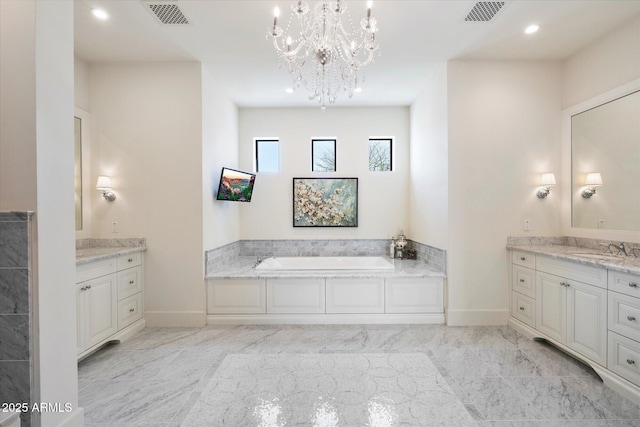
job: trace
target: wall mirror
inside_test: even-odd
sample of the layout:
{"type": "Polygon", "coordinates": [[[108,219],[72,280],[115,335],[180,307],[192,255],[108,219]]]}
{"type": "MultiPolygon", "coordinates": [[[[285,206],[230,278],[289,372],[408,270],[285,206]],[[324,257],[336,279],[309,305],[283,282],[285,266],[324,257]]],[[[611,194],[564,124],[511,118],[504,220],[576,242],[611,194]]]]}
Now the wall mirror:
{"type": "Polygon", "coordinates": [[[89,113],[79,109],[75,109],[74,118],[74,188],[75,210],[75,220],[76,238],[86,238],[91,237],[91,204],[90,165],[90,145],[89,136],[90,120],[89,113]]]}
{"type": "Polygon", "coordinates": [[[581,109],[575,109],[569,115],[571,162],[571,228],[616,230],[636,232],[640,231],[640,89],[636,84],[619,91],[610,99],[599,99],[598,103],[590,106],[583,104],[581,109]],[[588,174],[600,173],[601,185],[597,178],[588,174]],[[596,191],[589,197],[591,190],[596,191]]]}
{"type": "Polygon", "coordinates": [[[82,136],[81,132],[82,128],[82,120],[78,117],[74,117],[74,188],[75,210],[75,230],[82,230],[83,226],[82,190],[82,136]]]}

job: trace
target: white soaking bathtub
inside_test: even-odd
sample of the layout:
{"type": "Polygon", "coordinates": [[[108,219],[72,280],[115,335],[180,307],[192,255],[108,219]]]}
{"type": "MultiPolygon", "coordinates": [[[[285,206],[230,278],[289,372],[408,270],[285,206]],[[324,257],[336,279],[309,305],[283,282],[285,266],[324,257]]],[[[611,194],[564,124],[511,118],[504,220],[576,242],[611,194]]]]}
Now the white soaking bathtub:
{"type": "Polygon", "coordinates": [[[289,271],[312,270],[393,270],[395,267],[393,263],[384,257],[356,256],[338,257],[322,256],[316,257],[272,257],[264,260],[254,268],[258,271],[289,271]]]}

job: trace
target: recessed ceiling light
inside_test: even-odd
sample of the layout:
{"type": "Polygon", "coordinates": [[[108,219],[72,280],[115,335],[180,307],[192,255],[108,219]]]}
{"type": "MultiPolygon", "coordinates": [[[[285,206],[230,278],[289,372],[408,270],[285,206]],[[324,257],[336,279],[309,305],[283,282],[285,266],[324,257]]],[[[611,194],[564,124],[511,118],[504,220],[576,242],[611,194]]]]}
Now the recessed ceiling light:
{"type": "Polygon", "coordinates": [[[524,31],[526,34],[533,34],[537,32],[540,28],[540,25],[536,24],[532,24],[527,27],[526,28],[524,31]]]}
{"type": "Polygon", "coordinates": [[[354,90],[355,94],[356,93],[362,92],[362,88],[360,87],[356,87],[354,90]]]}
{"type": "Polygon", "coordinates": [[[95,9],[91,9],[91,12],[95,18],[102,20],[107,20],[109,17],[108,13],[105,10],[101,9],[93,8],[95,9]]]}
{"type": "Polygon", "coordinates": [[[290,87],[286,88],[285,91],[286,93],[290,94],[294,93],[294,89],[290,87]]]}

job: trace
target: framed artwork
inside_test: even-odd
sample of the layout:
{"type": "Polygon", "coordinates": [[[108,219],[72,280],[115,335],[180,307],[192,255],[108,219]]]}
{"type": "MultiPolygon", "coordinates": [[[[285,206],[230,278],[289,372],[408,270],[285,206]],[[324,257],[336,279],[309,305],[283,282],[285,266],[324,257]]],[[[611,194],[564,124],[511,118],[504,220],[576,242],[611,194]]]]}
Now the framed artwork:
{"type": "Polygon", "coordinates": [[[312,172],[336,172],[336,139],[312,139],[312,172]]]}
{"type": "Polygon", "coordinates": [[[293,227],[358,227],[358,178],[293,178],[293,227]]]}

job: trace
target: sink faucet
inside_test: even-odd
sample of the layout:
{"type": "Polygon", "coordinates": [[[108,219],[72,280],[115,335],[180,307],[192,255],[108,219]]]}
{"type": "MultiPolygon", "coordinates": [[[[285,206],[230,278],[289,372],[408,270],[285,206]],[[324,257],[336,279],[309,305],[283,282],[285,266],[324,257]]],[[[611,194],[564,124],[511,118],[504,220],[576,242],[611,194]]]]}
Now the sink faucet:
{"type": "Polygon", "coordinates": [[[638,255],[636,252],[640,253],[640,246],[631,246],[629,249],[629,256],[638,257],[638,255]]]}

